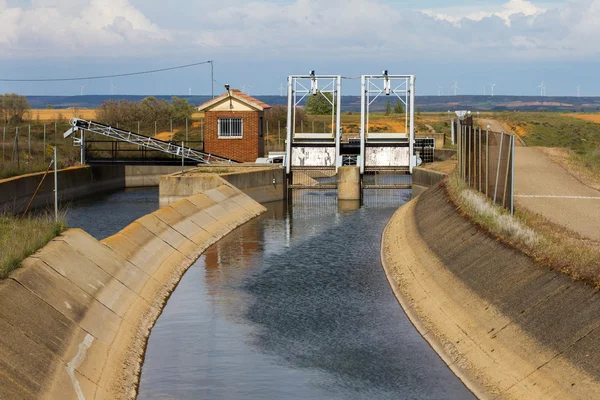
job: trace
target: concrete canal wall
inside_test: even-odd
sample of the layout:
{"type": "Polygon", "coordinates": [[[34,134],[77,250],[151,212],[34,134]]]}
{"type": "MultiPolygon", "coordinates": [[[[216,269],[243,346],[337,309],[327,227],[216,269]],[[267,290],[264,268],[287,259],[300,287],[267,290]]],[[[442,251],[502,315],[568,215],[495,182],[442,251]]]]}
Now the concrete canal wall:
{"type": "MultiPolygon", "coordinates": [[[[102,193],[118,190],[125,188],[159,186],[160,176],[182,170],[180,166],[122,166],[85,166],[63,169],[58,171],[59,202],[63,204],[72,201],[102,193]]],[[[0,180],[0,212],[19,213],[24,211],[43,177],[44,173],[35,173],[16,177],[0,180]]],[[[53,173],[48,173],[33,203],[32,208],[52,207],[54,200],[54,178],[53,173]]]]}
{"type": "Polygon", "coordinates": [[[257,166],[254,164],[242,166],[205,166],[187,171],[183,174],[179,172],[161,177],[159,189],[160,206],[203,192],[207,187],[213,186],[215,180],[222,179],[243,192],[256,201],[262,203],[284,200],[287,193],[285,171],[281,166],[257,166]]]}
{"type": "MultiPolygon", "coordinates": [[[[134,222],[112,237],[99,242],[80,229],[70,229],[23,262],[23,266],[0,283],[0,399],[135,399],[141,365],[148,336],[168,297],[186,270],[206,248],[240,225],[266,211],[264,207],[217,176],[201,193],[173,203],[134,222]]],[[[89,170],[81,169],[84,179],[89,170]]]]}
{"type": "Polygon", "coordinates": [[[439,185],[399,209],[385,230],[382,242],[382,261],[391,284],[401,304],[417,328],[450,367],[479,398],[526,399],[596,399],[600,391],[600,354],[597,350],[600,342],[600,296],[597,290],[534,262],[522,253],[505,245],[481,230],[460,214],[447,196],[443,185],[439,185]]]}

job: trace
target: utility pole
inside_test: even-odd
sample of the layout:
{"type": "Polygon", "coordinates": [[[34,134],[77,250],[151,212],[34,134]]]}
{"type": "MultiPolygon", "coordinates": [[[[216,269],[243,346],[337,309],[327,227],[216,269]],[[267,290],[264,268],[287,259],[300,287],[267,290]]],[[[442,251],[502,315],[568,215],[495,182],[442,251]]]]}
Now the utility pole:
{"type": "Polygon", "coordinates": [[[55,222],[59,221],[58,220],[58,189],[57,168],[57,150],[56,145],[53,150],[53,154],[54,174],[54,202],[55,218],[55,222]]]}
{"type": "Polygon", "coordinates": [[[209,61],[211,65],[211,93],[213,100],[214,98],[214,62],[212,59],[211,61],[209,61]]]}

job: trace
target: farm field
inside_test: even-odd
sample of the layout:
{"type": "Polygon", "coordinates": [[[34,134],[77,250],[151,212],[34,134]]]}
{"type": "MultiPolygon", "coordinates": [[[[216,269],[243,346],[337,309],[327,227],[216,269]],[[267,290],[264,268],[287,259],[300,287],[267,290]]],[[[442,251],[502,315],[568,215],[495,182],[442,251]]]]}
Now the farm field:
{"type": "Polygon", "coordinates": [[[60,121],[64,119],[69,120],[74,117],[85,119],[93,120],[96,115],[96,109],[68,108],[66,109],[31,109],[29,112],[31,121],[32,120],[43,122],[49,122],[60,121]]]}

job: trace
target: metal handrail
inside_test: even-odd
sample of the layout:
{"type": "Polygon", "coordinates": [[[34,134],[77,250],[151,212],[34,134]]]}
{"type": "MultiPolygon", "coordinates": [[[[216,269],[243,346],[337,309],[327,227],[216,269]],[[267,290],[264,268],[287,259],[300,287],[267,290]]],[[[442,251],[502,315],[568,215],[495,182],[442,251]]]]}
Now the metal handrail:
{"type": "Polygon", "coordinates": [[[116,128],[98,122],[85,120],[77,118],[73,118],[70,122],[72,127],[64,135],[65,139],[78,130],[82,130],[114,139],[138,145],[150,149],[196,161],[203,164],[220,163],[232,163],[235,161],[206,153],[186,147],[147,136],[116,128]]]}

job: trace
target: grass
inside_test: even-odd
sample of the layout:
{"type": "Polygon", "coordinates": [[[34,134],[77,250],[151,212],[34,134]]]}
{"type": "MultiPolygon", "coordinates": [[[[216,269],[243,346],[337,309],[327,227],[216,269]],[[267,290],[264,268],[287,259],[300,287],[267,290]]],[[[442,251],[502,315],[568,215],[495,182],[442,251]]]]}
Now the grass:
{"type": "Polygon", "coordinates": [[[536,113],[495,113],[491,117],[508,124],[514,132],[523,132],[522,138],[528,146],[551,147],[567,148],[570,152],[570,160],[590,170],[596,175],[600,175],[600,124],[594,122],[576,118],[570,115],[546,112],[536,113]]]}
{"type": "Polygon", "coordinates": [[[10,272],[20,267],[23,260],[44,246],[55,237],[66,230],[66,221],[61,219],[57,222],[49,215],[44,215],[22,219],[21,218],[5,215],[0,217],[0,279],[6,278],[10,272]]]}
{"type": "Polygon", "coordinates": [[[538,214],[519,209],[513,217],[504,209],[493,205],[481,194],[468,188],[466,184],[461,181],[456,172],[452,172],[446,187],[449,196],[460,211],[483,229],[493,236],[523,252],[539,263],[566,274],[576,280],[585,282],[600,289],[600,243],[583,237],[563,227],[551,223],[538,214]]]}

